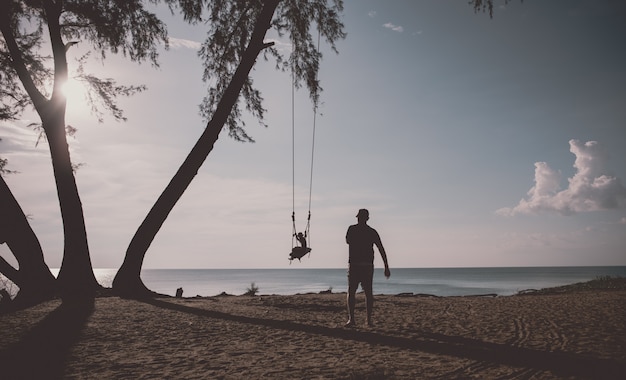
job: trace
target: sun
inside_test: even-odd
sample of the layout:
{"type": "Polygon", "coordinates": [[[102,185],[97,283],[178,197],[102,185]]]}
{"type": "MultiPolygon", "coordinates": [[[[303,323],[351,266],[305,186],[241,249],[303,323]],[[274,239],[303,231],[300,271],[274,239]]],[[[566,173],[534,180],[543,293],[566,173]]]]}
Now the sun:
{"type": "Polygon", "coordinates": [[[84,86],[78,81],[69,77],[60,87],[60,91],[65,97],[68,102],[77,101],[83,98],[85,90],[84,86]]]}
{"type": "Polygon", "coordinates": [[[68,80],[60,86],[60,93],[65,97],[66,103],[66,111],[68,117],[85,117],[91,108],[88,99],[88,92],[89,90],[83,81],[72,78],[68,78],[68,80]]]}

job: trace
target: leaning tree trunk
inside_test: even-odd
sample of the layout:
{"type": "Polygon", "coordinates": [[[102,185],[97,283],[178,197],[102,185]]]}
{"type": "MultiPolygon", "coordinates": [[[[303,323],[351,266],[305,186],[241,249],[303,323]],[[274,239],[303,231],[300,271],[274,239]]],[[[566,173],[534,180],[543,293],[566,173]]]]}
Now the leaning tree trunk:
{"type": "Polygon", "coordinates": [[[45,262],[41,246],[22,209],[8,187],[2,176],[0,176],[0,223],[0,244],[6,243],[18,262],[19,269],[16,269],[0,256],[0,272],[19,287],[19,292],[14,301],[26,303],[37,302],[53,295],[55,291],[55,279],[45,262]]]}
{"type": "Polygon", "coordinates": [[[175,205],[189,185],[213,148],[230,114],[233,107],[239,98],[239,94],[260,52],[272,44],[264,44],[263,40],[268,29],[279,0],[265,1],[249,43],[243,55],[240,63],[222,97],[211,120],[209,121],[205,130],[179,169],[158,199],[136,232],[128,247],[124,261],[113,281],[113,289],[117,294],[127,297],[144,297],[152,294],[143,283],[140,277],[140,273],[145,255],[154,238],[175,205]]]}

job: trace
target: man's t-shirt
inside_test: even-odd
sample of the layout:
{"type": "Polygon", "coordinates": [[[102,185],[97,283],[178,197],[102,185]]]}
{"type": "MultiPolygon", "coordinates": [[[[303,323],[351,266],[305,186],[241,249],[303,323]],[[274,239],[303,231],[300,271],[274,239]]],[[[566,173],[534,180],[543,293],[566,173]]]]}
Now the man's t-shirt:
{"type": "Polygon", "coordinates": [[[373,265],[374,259],[374,251],[373,247],[376,243],[380,244],[380,237],[376,230],[366,224],[358,224],[349,226],[346,236],[346,240],[349,245],[349,264],[362,264],[373,265]]]}

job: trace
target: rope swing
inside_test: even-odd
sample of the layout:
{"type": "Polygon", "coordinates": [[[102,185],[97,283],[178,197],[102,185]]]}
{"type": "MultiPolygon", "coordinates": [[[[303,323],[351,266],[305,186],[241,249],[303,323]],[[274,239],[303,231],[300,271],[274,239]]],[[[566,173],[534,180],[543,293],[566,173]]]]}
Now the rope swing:
{"type": "MultiPolygon", "coordinates": [[[[318,105],[316,99],[313,105],[313,116],[312,137],[311,150],[310,169],[309,186],[308,213],[306,226],[303,232],[298,232],[296,225],[295,208],[295,117],[295,77],[292,69],[291,109],[292,123],[292,246],[292,250],[289,256],[289,260],[291,261],[297,258],[299,261],[304,256],[310,253],[310,231],[311,211],[312,197],[315,150],[316,118],[318,105]],[[296,240],[299,245],[295,246],[294,244],[296,240]]],[[[320,34],[318,31],[317,51],[319,52],[320,40],[320,34]]]]}

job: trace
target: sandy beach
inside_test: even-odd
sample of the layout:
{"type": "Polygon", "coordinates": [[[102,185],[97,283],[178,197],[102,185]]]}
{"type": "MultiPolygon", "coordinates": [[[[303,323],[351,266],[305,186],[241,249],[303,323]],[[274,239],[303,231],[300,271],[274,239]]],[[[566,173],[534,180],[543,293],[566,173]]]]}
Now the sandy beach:
{"type": "Polygon", "coordinates": [[[626,378],[626,290],[594,290],[500,297],[442,297],[377,295],[374,327],[365,327],[364,295],[358,293],[356,314],[359,326],[346,329],[345,293],[282,296],[227,296],[203,298],[158,298],[142,301],[111,297],[96,297],[94,304],[73,305],[54,300],[23,310],[0,315],[0,378],[53,379],[57,378],[80,379],[408,379],[432,378],[449,379],[577,379],[626,378]]]}

